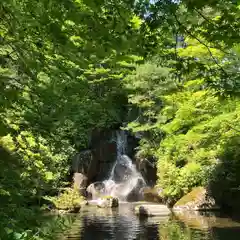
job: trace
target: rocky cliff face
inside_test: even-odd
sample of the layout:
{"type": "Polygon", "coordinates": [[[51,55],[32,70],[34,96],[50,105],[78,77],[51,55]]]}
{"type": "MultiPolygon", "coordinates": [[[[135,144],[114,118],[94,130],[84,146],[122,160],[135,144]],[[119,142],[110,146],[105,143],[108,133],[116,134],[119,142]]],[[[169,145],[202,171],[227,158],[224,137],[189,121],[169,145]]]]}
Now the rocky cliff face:
{"type": "Polygon", "coordinates": [[[141,158],[137,158],[136,160],[136,164],[138,171],[140,171],[142,175],[146,181],[147,185],[153,187],[155,186],[157,179],[157,169],[155,164],[153,164],[154,162],[154,160],[148,161],[151,159],[141,158]]]}
{"type": "MultiPolygon", "coordinates": [[[[91,183],[96,181],[103,180],[110,171],[115,160],[117,152],[116,147],[116,142],[114,142],[114,132],[116,131],[110,130],[96,130],[92,132],[91,141],[89,145],[89,149],[80,152],[75,155],[72,160],[72,166],[71,170],[72,174],[75,173],[81,173],[83,178],[87,180],[87,184],[91,183]]],[[[87,187],[81,185],[80,188],[87,187]]],[[[78,183],[79,186],[79,180],[78,183]]]]}
{"type": "MultiPolygon", "coordinates": [[[[113,166],[114,166],[117,156],[118,152],[117,145],[117,130],[96,130],[92,132],[90,144],[89,145],[89,149],[80,152],[73,157],[72,162],[72,175],[75,173],[81,173],[78,177],[77,186],[78,184],[80,189],[86,188],[86,181],[88,185],[93,182],[101,181],[107,179],[110,175],[113,166]],[[80,175],[83,180],[79,180],[80,175]],[[78,183],[85,183],[81,184],[78,183]]],[[[135,161],[137,169],[143,176],[149,185],[154,185],[156,180],[156,168],[151,165],[149,161],[138,161],[138,159],[135,161]]],[[[136,149],[138,145],[139,139],[129,134],[126,134],[127,138],[126,141],[126,145],[125,154],[130,157],[134,161],[134,157],[136,153],[136,149]]],[[[120,170],[121,174],[125,171],[120,170]]]]}

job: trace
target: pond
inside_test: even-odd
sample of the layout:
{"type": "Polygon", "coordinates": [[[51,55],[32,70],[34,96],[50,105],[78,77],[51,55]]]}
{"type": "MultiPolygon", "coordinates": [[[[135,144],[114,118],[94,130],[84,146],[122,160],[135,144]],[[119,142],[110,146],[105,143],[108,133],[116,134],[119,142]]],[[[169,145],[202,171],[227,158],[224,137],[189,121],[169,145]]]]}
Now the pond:
{"type": "Polygon", "coordinates": [[[240,222],[223,216],[218,213],[208,213],[202,214],[190,212],[167,217],[153,217],[146,219],[140,219],[133,214],[134,203],[128,203],[124,204],[120,204],[119,208],[115,210],[107,209],[102,209],[92,206],[87,206],[82,209],[80,214],[76,215],[76,220],[69,230],[64,233],[59,239],[86,240],[148,240],[195,240],[234,240],[240,239],[240,222]]]}

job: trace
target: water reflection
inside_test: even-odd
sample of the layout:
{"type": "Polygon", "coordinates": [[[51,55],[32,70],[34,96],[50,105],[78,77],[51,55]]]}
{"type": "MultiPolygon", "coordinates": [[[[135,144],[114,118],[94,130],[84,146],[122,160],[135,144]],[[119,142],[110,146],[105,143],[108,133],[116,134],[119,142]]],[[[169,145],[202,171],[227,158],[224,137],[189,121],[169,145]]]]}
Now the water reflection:
{"type": "Polygon", "coordinates": [[[103,209],[99,209],[95,207],[89,207],[83,210],[81,214],[77,216],[77,220],[70,231],[65,234],[65,239],[92,240],[166,240],[231,240],[240,239],[240,223],[221,216],[209,215],[197,215],[192,213],[182,214],[177,214],[177,216],[152,218],[146,219],[139,219],[133,214],[132,209],[133,206],[129,204],[125,204],[115,211],[103,209]]]}
{"type": "Polygon", "coordinates": [[[148,224],[148,221],[144,220],[139,220],[136,216],[132,214],[132,209],[127,204],[120,206],[119,210],[115,211],[100,209],[95,208],[87,212],[82,213],[82,236],[81,240],[88,240],[93,239],[104,240],[109,239],[120,240],[151,239],[157,239],[158,233],[158,228],[156,224],[148,224]]]}

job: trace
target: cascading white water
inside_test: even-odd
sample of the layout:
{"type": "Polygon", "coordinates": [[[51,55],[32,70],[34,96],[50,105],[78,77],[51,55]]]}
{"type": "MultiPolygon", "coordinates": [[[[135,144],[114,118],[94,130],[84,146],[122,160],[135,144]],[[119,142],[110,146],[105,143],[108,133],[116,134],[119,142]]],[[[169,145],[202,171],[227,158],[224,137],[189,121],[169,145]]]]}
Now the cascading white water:
{"type": "Polygon", "coordinates": [[[116,131],[116,135],[114,135],[113,140],[114,142],[115,140],[117,151],[117,158],[111,170],[110,177],[109,175],[109,180],[114,180],[114,171],[116,167],[117,164],[121,161],[121,157],[126,154],[127,146],[127,136],[125,132],[123,131],[116,131]]]}
{"type": "MultiPolygon", "coordinates": [[[[100,192],[98,189],[98,194],[96,194],[99,198],[99,191],[102,196],[109,196],[118,197],[120,200],[125,201],[129,195],[135,191],[138,193],[140,189],[146,185],[146,184],[141,174],[137,170],[135,164],[133,164],[131,159],[126,155],[127,145],[127,136],[126,132],[122,131],[118,131],[117,130],[115,140],[116,138],[117,154],[116,161],[111,170],[110,175],[108,179],[102,182],[98,183],[98,186],[101,186],[100,192]]],[[[95,197],[93,195],[93,200],[95,197]]]]}

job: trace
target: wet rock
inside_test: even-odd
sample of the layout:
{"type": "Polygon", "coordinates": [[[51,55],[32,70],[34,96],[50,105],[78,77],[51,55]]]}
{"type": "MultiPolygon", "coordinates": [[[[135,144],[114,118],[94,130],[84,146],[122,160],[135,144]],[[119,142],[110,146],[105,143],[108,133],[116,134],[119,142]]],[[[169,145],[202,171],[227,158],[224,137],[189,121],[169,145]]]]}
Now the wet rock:
{"type": "Polygon", "coordinates": [[[79,213],[81,208],[81,204],[79,203],[80,204],[76,204],[70,207],[67,207],[61,206],[57,208],[58,213],[62,214],[67,213],[79,213]]]}
{"type": "Polygon", "coordinates": [[[129,166],[127,166],[120,162],[121,163],[117,163],[114,169],[114,181],[117,182],[121,182],[125,180],[125,179],[122,178],[125,176],[127,176],[131,174],[130,169],[127,167],[129,166]]]}
{"type": "Polygon", "coordinates": [[[115,134],[116,130],[110,129],[95,129],[92,133],[90,146],[92,150],[93,158],[92,164],[89,168],[89,178],[90,182],[97,181],[99,181],[105,178],[106,178],[106,173],[109,173],[115,161],[117,154],[117,150],[115,138],[115,134]]]}
{"type": "Polygon", "coordinates": [[[119,203],[118,198],[112,197],[107,197],[99,199],[99,200],[97,204],[98,207],[103,208],[115,208],[119,206],[119,203]]]}
{"type": "Polygon", "coordinates": [[[167,206],[166,205],[154,204],[143,204],[135,207],[134,210],[135,214],[141,216],[166,216],[170,214],[171,212],[167,206]]]}
{"type": "Polygon", "coordinates": [[[219,209],[219,205],[218,207],[217,205],[214,198],[210,196],[205,188],[201,187],[195,187],[191,192],[184,196],[173,206],[173,210],[194,210],[198,211],[207,210],[215,210],[219,209]]]}
{"type": "Polygon", "coordinates": [[[140,171],[140,172],[144,178],[148,186],[153,186],[156,184],[157,178],[157,171],[156,164],[153,164],[157,161],[154,159],[148,159],[144,157],[138,156],[136,156],[136,162],[137,170],[140,171]]]}
{"type": "Polygon", "coordinates": [[[115,130],[107,129],[95,129],[91,135],[91,139],[89,145],[89,149],[82,151],[78,153],[73,157],[72,161],[71,176],[73,172],[81,173],[87,177],[88,183],[101,180],[105,178],[107,173],[111,170],[117,155],[117,150],[115,138],[115,130]]]}
{"type": "Polygon", "coordinates": [[[87,200],[83,200],[82,202],[81,200],[80,206],[85,206],[89,205],[89,202],[87,200]]]}
{"type": "Polygon", "coordinates": [[[82,195],[85,195],[85,192],[87,184],[88,179],[87,178],[84,174],[80,173],[74,173],[73,178],[73,182],[74,188],[78,189],[82,195]]]}
{"type": "Polygon", "coordinates": [[[105,190],[105,184],[102,182],[95,182],[93,183],[88,186],[86,190],[88,199],[96,199],[100,197],[104,194],[105,190]]]}
{"type": "Polygon", "coordinates": [[[141,191],[143,198],[144,201],[160,203],[163,203],[163,196],[161,196],[162,190],[163,189],[152,188],[148,187],[144,187],[146,188],[141,189],[141,191]]]}
{"type": "Polygon", "coordinates": [[[79,206],[75,206],[67,211],[69,212],[67,213],[79,213],[81,208],[80,204],[79,206]]]}
{"type": "Polygon", "coordinates": [[[89,171],[89,167],[92,163],[93,157],[92,151],[90,150],[85,150],[78,153],[73,157],[72,162],[72,172],[81,173],[87,176],[91,177],[89,171]]]}
{"type": "Polygon", "coordinates": [[[145,188],[146,184],[143,179],[139,178],[137,181],[137,182],[135,186],[131,192],[129,194],[127,198],[127,201],[140,201],[144,200],[143,196],[142,192],[143,194],[142,190],[145,188]]]}

